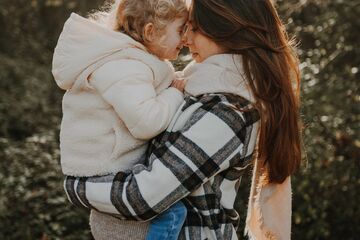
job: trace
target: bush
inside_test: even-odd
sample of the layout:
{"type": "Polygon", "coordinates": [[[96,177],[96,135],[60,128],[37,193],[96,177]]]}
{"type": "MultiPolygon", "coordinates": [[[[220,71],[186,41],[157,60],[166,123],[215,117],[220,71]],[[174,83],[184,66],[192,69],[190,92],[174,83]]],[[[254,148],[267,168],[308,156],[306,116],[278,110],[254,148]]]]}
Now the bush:
{"type": "MultiPolygon", "coordinates": [[[[0,187],[0,239],[90,239],[87,211],[74,208],[68,203],[62,189],[62,176],[59,165],[58,135],[61,113],[61,97],[63,93],[55,85],[50,72],[51,54],[64,21],[71,11],[85,12],[102,2],[102,0],[76,1],[35,0],[31,1],[13,1],[7,5],[1,4],[0,13],[0,27],[2,31],[0,38],[0,187]],[[10,15],[14,21],[8,21],[10,15]]],[[[360,169],[360,134],[359,81],[360,49],[358,45],[360,22],[359,18],[360,10],[356,0],[340,1],[315,0],[311,1],[277,0],[278,6],[289,32],[294,33],[300,41],[299,54],[301,60],[302,82],[302,116],[304,123],[304,144],[307,154],[307,163],[299,174],[293,177],[293,239],[356,239],[360,232],[360,169]]],[[[239,233],[242,237],[251,173],[245,173],[237,204],[241,218],[239,233]]],[[[184,67],[184,62],[180,61],[174,63],[179,68],[184,67]]]]}
{"type": "Polygon", "coordinates": [[[63,179],[59,165],[59,153],[57,141],[53,131],[47,134],[41,135],[35,135],[26,139],[21,142],[13,142],[3,138],[0,139],[0,147],[2,150],[0,154],[0,158],[3,159],[0,163],[0,196],[2,196],[0,202],[0,239],[89,239],[90,235],[87,227],[88,219],[87,211],[73,208],[68,202],[64,193],[62,186],[63,179]]]}

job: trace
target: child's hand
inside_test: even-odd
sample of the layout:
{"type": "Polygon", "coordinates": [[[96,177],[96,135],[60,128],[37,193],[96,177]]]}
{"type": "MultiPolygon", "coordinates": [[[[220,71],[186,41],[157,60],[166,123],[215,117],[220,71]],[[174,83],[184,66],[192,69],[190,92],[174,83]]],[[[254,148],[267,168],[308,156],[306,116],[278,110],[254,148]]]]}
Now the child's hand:
{"type": "Polygon", "coordinates": [[[179,79],[175,79],[171,84],[171,87],[173,87],[177,89],[181,92],[182,92],[183,94],[184,90],[186,84],[186,80],[179,79]]]}

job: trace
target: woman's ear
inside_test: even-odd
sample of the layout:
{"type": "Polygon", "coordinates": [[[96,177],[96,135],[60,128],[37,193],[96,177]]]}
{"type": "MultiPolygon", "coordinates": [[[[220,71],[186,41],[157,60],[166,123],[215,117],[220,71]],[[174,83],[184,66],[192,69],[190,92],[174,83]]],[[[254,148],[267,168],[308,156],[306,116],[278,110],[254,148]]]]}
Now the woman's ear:
{"type": "Polygon", "coordinates": [[[155,28],[153,23],[147,23],[144,28],[144,35],[145,39],[144,40],[148,42],[153,42],[155,39],[155,28]]]}

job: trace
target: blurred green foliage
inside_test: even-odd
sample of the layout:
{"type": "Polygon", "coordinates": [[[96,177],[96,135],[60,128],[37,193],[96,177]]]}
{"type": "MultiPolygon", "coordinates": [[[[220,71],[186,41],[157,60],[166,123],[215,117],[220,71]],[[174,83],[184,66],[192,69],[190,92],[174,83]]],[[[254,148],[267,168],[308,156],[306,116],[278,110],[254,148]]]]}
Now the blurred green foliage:
{"type": "MultiPolygon", "coordinates": [[[[59,165],[58,135],[61,116],[61,99],[63,92],[58,89],[51,76],[51,62],[52,52],[63,24],[72,10],[84,15],[90,10],[100,6],[103,0],[17,0],[0,3],[0,108],[0,239],[91,239],[88,226],[87,211],[72,207],[67,201],[62,188],[62,177],[59,165]]],[[[304,124],[304,147],[307,154],[307,162],[301,172],[293,178],[293,239],[357,239],[360,232],[360,137],[360,81],[359,77],[360,53],[358,42],[360,35],[360,3],[356,0],[278,0],[277,3],[280,14],[290,33],[295,35],[299,41],[299,55],[301,60],[302,82],[302,117],[304,124]]],[[[244,177],[240,195],[237,204],[242,220],[238,233],[242,236],[249,185],[249,177],[244,177]]],[[[179,68],[183,67],[183,62],[176,62],[179,68]]]]}

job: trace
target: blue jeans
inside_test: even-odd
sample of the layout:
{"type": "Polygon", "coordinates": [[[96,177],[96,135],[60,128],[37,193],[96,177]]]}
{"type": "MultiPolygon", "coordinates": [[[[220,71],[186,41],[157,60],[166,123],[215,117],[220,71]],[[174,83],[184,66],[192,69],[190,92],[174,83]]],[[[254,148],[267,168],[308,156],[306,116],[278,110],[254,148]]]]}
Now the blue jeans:
{"type": "Polygon", "coordinates": [[[151,220],[148,232],[145,240],[177,240],[181,229],[185,220],[187,212],[186,208],[183,203],[180,201],[173,205],[168,209],[159,215],[155,218],[151,220]]]}

